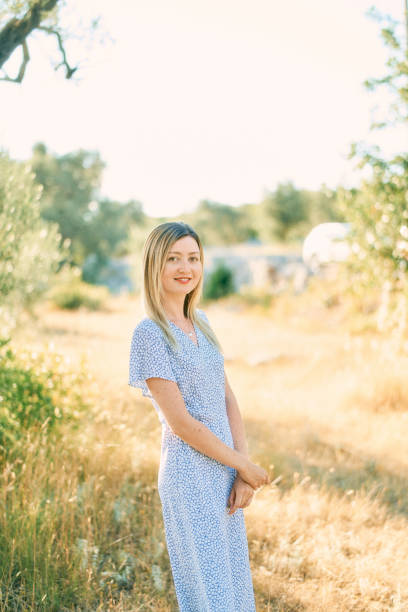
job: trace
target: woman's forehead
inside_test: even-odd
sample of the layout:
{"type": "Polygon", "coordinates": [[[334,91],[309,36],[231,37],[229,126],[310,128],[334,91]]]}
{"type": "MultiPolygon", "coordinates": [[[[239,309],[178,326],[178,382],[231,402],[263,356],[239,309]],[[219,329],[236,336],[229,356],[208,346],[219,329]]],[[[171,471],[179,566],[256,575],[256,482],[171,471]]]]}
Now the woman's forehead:
{"type": "Polygon", "coordinates": [[[198,245],[196,241],[193,237],[189,236],[184,236],[173,243],[169,249],[169,253],[181,254],[184,253],[191,254],[195,253],[199,253],[199,249],[198,245]]]}

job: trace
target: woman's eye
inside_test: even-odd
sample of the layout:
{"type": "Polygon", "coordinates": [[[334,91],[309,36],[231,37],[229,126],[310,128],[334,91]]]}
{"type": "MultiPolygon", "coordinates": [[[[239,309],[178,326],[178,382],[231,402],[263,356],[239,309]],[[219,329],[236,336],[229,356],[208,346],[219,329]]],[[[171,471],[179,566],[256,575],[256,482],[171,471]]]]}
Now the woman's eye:
{"type": "MultiPolygon", "coordinates": [[[[199,258],[195,256],[194,256],[189,259],[196,262],[199,261],[199,258]]],[[[177,257],[175,256],[170,256],[168,259],[168,261],[172,261],[177,259],[177,257]]]]}

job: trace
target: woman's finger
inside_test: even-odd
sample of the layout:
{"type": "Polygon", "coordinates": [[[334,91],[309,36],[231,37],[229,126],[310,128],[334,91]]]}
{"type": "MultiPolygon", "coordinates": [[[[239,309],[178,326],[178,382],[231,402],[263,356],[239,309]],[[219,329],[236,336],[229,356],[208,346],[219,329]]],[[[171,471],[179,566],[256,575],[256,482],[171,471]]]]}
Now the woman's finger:
{"type": "Polygon", "coordinates": [[[245,493],[244,493],[240,492],[242,493],[237,493],[235,501],[235,508],[241,508],[245,505],[246,501],[246,497],[245,493]]]}
{"type": "Polygon", "coordinates": [[[243,507],[248,507],[253,500],[254,496],[255,495],[250,495],[247,499],[245,503],[245,506],[243,507]]]}
{"type": "Polygon", "coordinates": [[[240,506],[241,496],[235,490],[234,498],[229,510],[229,514],[231,514],[237,510],[240,506]]]}
{"type": "Polygon", "coordinates": [[[234,504],[236,493],[236,491],[234,487],[233,487],[230,493],[227,504],[229,508],[230,507],[234,504]]]}
{"type": "Polygon", "coordinates": [[[254,496],[254,492],[253,491],[251,492],[247,492],[245,496],[243,496],[242,503],[241,507],[243,508],[249,506],[254,496]]]}
{"type": "Polygon", "coordinates": [[[245,507],[249,505],[251,497],[250,496],[246,496],[242,501],[242,503],[241,507],[245,507]]]}

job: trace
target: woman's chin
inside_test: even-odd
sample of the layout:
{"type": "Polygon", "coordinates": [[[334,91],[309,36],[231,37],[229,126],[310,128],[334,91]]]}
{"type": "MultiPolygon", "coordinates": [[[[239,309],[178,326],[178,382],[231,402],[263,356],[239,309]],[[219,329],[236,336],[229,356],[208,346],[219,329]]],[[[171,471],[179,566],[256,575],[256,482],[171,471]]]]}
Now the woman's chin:
{"type": "Polygon", "coordinates": [[[178,295],[184,295],[184,296],[188,294],[192,291],[192,289],[187,287],[174,287],[170,289],[165,291],[165,293],[173,295],[173,296],[178,295]]]}

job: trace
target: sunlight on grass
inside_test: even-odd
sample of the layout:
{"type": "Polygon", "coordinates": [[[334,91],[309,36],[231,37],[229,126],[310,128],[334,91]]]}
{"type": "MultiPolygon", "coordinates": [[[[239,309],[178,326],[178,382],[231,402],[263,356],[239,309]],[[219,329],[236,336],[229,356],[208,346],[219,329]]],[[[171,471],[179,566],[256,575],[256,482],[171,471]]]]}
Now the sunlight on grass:
{"type": "MultiPolygon", "coordinates": [[[[408,397],[405,383],[408,357],[401,344],[368,328],[357,333],[345,324],[351,307],[319,299],[328,289],[297,297],[285,295],[266,308],[229,299],[204,307],[225,351],[226,370],[244,417],[251,457],[273,472],[274,483],[257,492],[253,503],[245,512],[257,605],[259,611],[375,611],[408,609],[408,582],[406,568],[408,533],[408,397]]],[[[127,385],[128,351],[132,330],[142,315],[138,299],[114,299],[103,312],[59,312],[44,303],[35,324],[22,329],[14,344],[35,349],[49,341],[77,367],[87,367],[95,383],[93,404],[76,430],[64,425],[57,445],[51,447],[43,440],[27,439],[24,459],[2,466],[0,531],[3,550],[7,551],[1,566],[1,610],[71,610],[76,609],[174,611],[177,607],[165,542],[157,484],[161,429],[152,405],[127,385]]]]}

